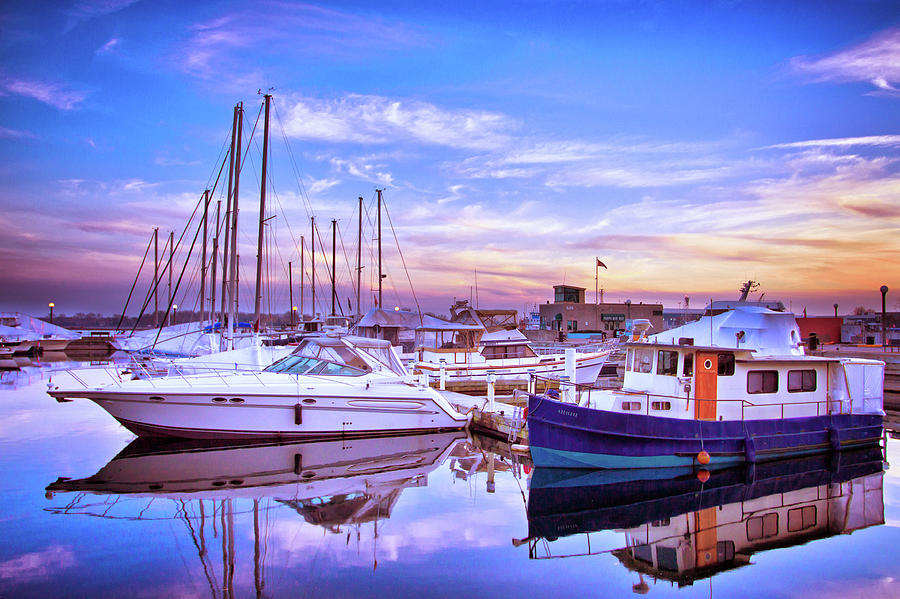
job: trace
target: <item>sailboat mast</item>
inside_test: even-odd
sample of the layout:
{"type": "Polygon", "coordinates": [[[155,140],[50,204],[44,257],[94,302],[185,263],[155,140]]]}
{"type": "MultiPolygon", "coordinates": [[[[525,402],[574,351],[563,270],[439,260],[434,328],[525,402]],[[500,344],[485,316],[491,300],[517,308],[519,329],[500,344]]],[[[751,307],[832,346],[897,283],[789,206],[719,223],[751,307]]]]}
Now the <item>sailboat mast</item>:
{"type": "Polygon", "coordinates": [[[357,252],[357,262],[356,267],[357,275],[356,298],[356,308],[357,322],[361,317],[360,297],[361,281],[361,270],[362,272],[361,259],[362,231],[363,201],[363,198],[358,196],[359,206],[358,241],[357,252]]]}
{"type": "Polygon", "coordinates": [[[239,207],[239,182],[241,166],[242,130],[243,113],[242,102],[237,104],[237,120],[236,151],[234,157],[234,178],[233,201],[231,233],[231,253],[232,251],[230,283],[229,308],[230,312],[229,325],[229,349],[234,349],[234,334],[235,321],[238,311],[238,299],[237,276],[238,267],[237,238],[239,207]]]}
{"type": "Polygon", "coordinates": [[[293,294],[292,271],[292,263],[290,260],[288,263],[289,287],[289,304],[290,324],[290,328],[293,329],[294,325],[294,315],[295,311],[293,303],[293,294]]]}
{"type": "Polygon", "coordinates": [[[200,300],[200,316],[202,321],[205,321],[206,289],[207,263],[206,264],[207,252],[208,216],[208,212],[210,197],[210,189],[204,190],[203,234],[201,259],[201,277],[200,300]]]}
{"type": "MultiPolygon", "coordinates": [[[[170,254],[168,268],[168,306],[167,311],[171,310],[171,307],[173,303],[172,290],[172,275],[174,267],[174,231],[170,231],[170,237],[169,242],[170,254]]],[[[167,324],[171,324],[171,315],[167,323],[167,324]]]]}
{"type": "Polygon", "coordinates": [[[331,281],[332,285],[331,312],[332,317],[336,315],[336,309],[335,305],[336,301],[336,229],[336,220],[332,218],[332,248],[331,281]]]}
{"type": "Polygon", "coordinates": [[[377,211],[378,243],[377,247],[378,251],[378,307],[383,310],[382,283],[383,278],[382,269],[382,232],[381,213],[382,193],[382,189],[377,189],[377,211]]]}
{"type": "MultiPolygon", "coordinates": [[[[236,140],[238,107],[236,105],[233,110],[233,120],[230,151],[227,196],[227,202],[223,228],[224,240],[222,267],[221,307],[219,321],[222,327],[221,332],[225,334],[226,316],[229,314],[226,303],[229,296],[227,284],[229,277],[229,266],[231,258],[230,247],[230,235],[233,187],[235,147],[236,140]]],[[[220,345],[220,350],[225,348],[220,345]]]]}
{"type": "Polygon", "coordinates": [[[221,200],[217,201],[216,218],[216,233],[213,239],[213,254],[211,268],[211,276],[209,312],[209,316],[211,323],[214,329],[215,321],[216,285],[217,268],[218,246],[220,230],[220,224],[221,200]]]}
{"type": "Polygon", "coordinates": [[[257,265],[255,295],[254,324],[258,330],[262,328],[260,320],[261,314],[261,302],[262,266],[265,216],[266,189],[269,124],[271,94],[264,94],[265,106],[263,150],[262,159],[260,193],[260,202],[257,255],[257,265]]]}
{"type": "Polygon", "coordinates": [[[301,250],[300,296],[300,323],[302,326],[303,320],[303,315],[305,314],[304,297],[305,269],[305,241],[303,236],[301,236],[301,242],[300,246],[301,250]]]}
{"type": "Polygon", "coordinates": [[[315,319],[315,312],[316,308],[315,297],[315,238],[316,234],[315,223],[315,219],[314,215],[311,219],[311,313],[314,321],[315,319]]]}
{"type": "Polygon", "coordinates": [[[158,226],[154,230],[154,281],[153,285],[154,307],[154,328],[158,328],[159,324],[158,319],[158,295],[159,273],[158,233],[158,226]]]}

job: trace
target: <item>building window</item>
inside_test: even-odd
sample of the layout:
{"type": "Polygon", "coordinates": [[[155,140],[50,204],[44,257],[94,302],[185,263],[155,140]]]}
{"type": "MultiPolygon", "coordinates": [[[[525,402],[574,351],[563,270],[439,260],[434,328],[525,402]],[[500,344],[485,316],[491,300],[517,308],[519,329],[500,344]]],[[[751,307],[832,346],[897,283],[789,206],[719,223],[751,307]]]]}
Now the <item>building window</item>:
{"type": "Polygon", "coordinates": [[[747,531],[747,537],[748,541],[753,541],[773,537],[777,535],[778,531],[778,513],[771,513],[763,516],[749,518],[746,525],[747,531]]]}
{"type": "Polygon", "coordinates": [[[816,525],[816,506],[805,506],[798,508],[792,509],[788,511],[788,532],[795,532],[808,529],[816,525]]]}
{"type": "Polygon", "coordinates": [[[684,358],[683,369],[683,376],[693,376],[694,372],[694,354],[685,354],[684,358]]]}
{"type": "Polygon", "coordinates": [[[778,371],[765,371],[759,370],[757,371],[749,371],[747,378],[747,392],[750,394],[774,393],[778,391],[778,371]]]}
{"type": "Polygon", "coordinates": [[[578,330],[577,325],[577,320],[567,320],[567,330],[572,331],[576,331],[578,330]]]}
{"type": "Polygon", "coordinates": [[[718,376],[730,376],[734,375],[735,369],[735,361],[734,354],[728,353],[719,353],[717,358],[718,360],[718,376]]]}
{"type": "Polygon", "coordinates": [[[651,408],[654,410],[658,410],[662,411],[671,410],[671,402],[667,401],[655,401],[651,403],[651,408]]]}
{"type": "Polygon", "coordinates": [[[635,349],[635,358],[634,371],[641,373],[651,373],[652,369],[653,349],[635,349]]]}
{"type": "Polygon", "coordinates": [[[787,377],[788,392],[803,392],[816,391],[817,385],[816,370],[789,370],[787,377]]]}
{"type": "Polygon", "coordinates": [[[676,376],[677,374],[678,351],[662,350],[658,350],[657,369],[657,374],[663,375],[676,376]]]}

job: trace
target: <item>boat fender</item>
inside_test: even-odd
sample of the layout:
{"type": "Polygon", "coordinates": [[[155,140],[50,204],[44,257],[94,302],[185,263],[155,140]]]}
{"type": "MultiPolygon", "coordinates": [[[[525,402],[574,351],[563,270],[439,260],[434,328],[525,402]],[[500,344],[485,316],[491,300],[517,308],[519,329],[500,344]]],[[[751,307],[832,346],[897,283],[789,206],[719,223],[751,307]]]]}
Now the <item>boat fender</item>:
{"type": "Polygon", "coordinates": [[[302,407],[299,403],[294,405],[294,415],[295,425],[299,425],[302,424],[302,407]]]}
{"type": "Polygon", "coordinates": [[[696,458],[699,463],[703,465],[708,465],[711,459],[709,453],[703,450],[697,454],[696,458]]]}
{"type": "Polygon", "coordinates": [[[697,476],[698,480],[702,483],[704,483],[708,481],[710,477],[710,473],[707,469],[702,469],[697,472],[697,476]]]}
{"type": "Polygon", "coordinates": [[[755,443],[752,437],[747,433],[744,438],[744,447],[745,461],[748,463],[756,463],[756,458],[755,443]]]}

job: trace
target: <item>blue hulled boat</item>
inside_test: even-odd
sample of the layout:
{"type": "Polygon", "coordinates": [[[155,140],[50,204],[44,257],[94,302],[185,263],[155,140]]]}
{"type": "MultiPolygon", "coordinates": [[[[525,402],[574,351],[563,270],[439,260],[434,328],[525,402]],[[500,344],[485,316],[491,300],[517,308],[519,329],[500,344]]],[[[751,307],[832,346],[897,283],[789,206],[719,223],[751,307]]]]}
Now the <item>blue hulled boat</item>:
{"type": "Polygon", "coordinates": [[[712,468],[877,445],[882,438],[884,362],[851,358],[824,358],[805,355],[794,315],[758,307],[742,307],[627,344],[623,390],[564,389],[561,399],[535,394],[529,396],[528,428],[532,459],[537,467],[566,468],[640,468],[700,466],[712,468]]]}

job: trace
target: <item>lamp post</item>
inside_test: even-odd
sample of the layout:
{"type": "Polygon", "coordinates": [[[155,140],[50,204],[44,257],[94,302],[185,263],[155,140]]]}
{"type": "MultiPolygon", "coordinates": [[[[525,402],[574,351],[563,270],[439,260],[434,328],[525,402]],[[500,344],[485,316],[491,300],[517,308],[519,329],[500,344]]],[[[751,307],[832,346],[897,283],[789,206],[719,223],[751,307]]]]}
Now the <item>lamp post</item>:
{"type": "Polygon", "coordinates": [[[173,321],[172,323],[173,325],[177,323],[177,312],[178,306],[177,304],[173,304],[173,321]]]}
{"type": "Polygon", "coordinates": [[[883,348],[887,345],[886,336],[886,295],[889,289],[886,285],[881,285],[880,290],[882,297],[881,333],[882,340],[882,344],[883,348]]]}
{"type": "Polygon", "coordinates": [[[50,301],[48,305],[49,309],[49,321],[51,325],[53,322],[53,308],[55,307],[55,303],[50,301]]]}
{"type": "Polygon", "coordinates": [[[290,325],[292,329],[294,328],[295,318],[298,309],[297,306],[292,306],[291,316],[291,320],[290,325]]]}
{"type": "Polygon", "coordinates": [[[834,316],[837,317],[838,315],[838,307],[839,307],[838,303],[834,303],[833,305],[834,311],[834,316]]]}

